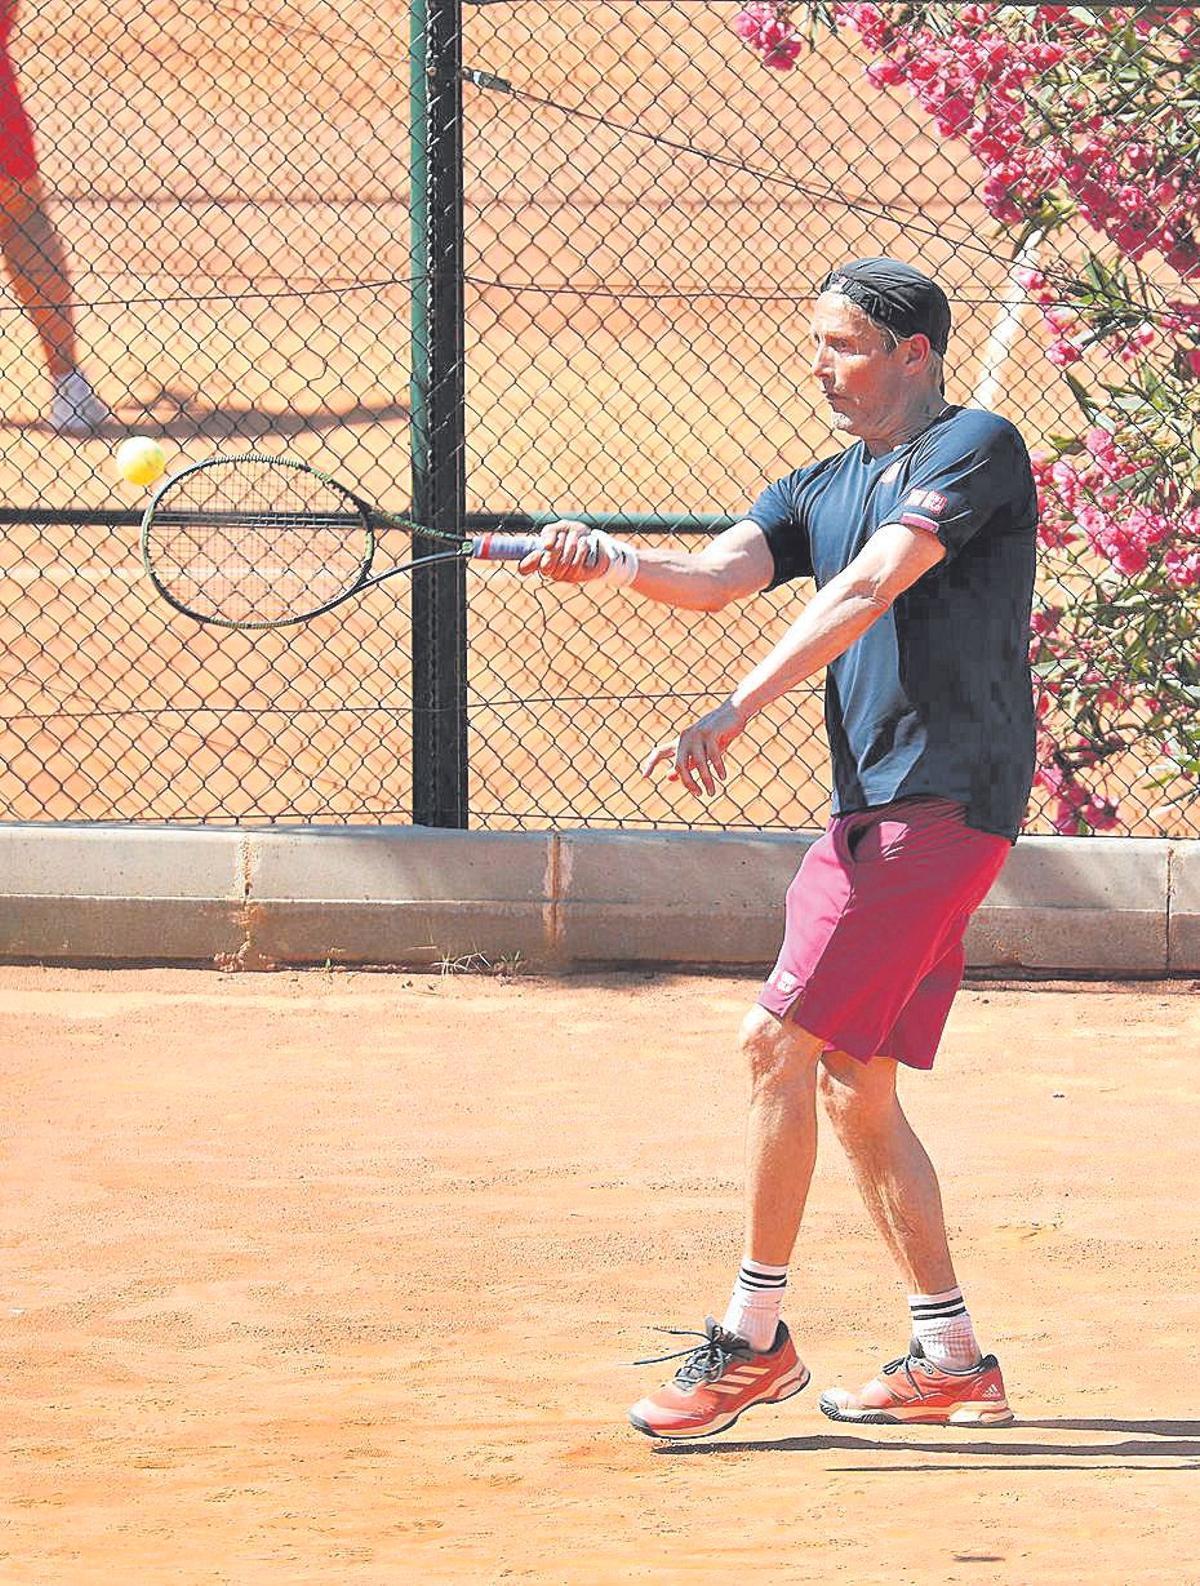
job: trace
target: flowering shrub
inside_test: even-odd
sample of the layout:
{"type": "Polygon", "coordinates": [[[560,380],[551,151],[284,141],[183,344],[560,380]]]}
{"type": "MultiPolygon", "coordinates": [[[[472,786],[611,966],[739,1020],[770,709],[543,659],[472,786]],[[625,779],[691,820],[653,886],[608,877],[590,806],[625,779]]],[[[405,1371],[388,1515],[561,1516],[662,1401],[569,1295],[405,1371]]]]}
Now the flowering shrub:
{"type": "Polygon", "coordinates": [[[763,64],[775,70],[785,71],[792,68],[803,47],[802,41],[791,20],[791,5],[766,3],[764,0],[749,5],[737,15],[732,25],[736,33],[763,57],[763,64]]]}
{"type": "Polygon", "coordinates": [[[802,6],[786,0],[763,0],[742,10],[734,29],[775,70],[789,70],[805,48],[801,17],[853,31],[873,57],[865,74],[879,89],[907,88],[945,137],[964,140],[984,171],[980,198],[1018,254],[1032,240],[1060,234],[1065,246],[1056,264],[1014,271],[1015,279],[1039,310],[1047,360],[1067,383],[1080,414],[1079,433],[1053,437],[1048,451],[1035,457],[1045,559],[1066,596],[1035,611],[1031,655],[1039,682],[1039,786],[1050,796],[1053,825],[1064,833],[1109,829],[1121,823],[1120,806],[1103,789],[1105,766],[1133,749],[1157,755],[1154,780],[1179,804],[1200,792],[1200,342],[1200,118],[1200,8],[830,3],[802,6]]]}

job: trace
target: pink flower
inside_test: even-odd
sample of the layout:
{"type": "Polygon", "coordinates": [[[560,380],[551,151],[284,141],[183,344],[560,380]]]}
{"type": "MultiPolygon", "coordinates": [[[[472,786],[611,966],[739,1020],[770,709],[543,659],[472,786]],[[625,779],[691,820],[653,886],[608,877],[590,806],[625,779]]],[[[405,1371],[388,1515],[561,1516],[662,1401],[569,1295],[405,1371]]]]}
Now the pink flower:
{"type": "Polygon", "coordinates": [[[1188,589],[1200,586],[1200,547],[1191,550],[1169,549],[1163,557],[1163,570],[1170,582],[1178,588],[1188,589]]]}
{"type": "Polygon", "coordinates": [[[839,21],[844,21],[855,28],[869,49],[877,51],[884,48],[891,32],[891,25],[879,6],[871,3],[855,3],[836,6],[835,10],[839,21]]]}
{"type": "Polygon", "coordinates": [[[802,50],[802,41],[788,20],[788,8],[778,0],[755,0],[736,15],[731,24],[733,30],[763,57],[763,63],[771,69],[783,71],[791,69],[802,50]]]}
{"type": "Polygon", "coordinates": [[[1111,830],[1119,824],[1119,805],[1116,801],[1093,793],[1088,801],[1079,812],[1081,820],[1095,830],[1111,830]]]}
{"type": "Polygon", "coordinates": [[[1128,512],[1125,524],[1125,532],[1133,543],[1143,548],[1155,545],[1170,537],[1173,531],[1172,521],[1163,514],[1144,507],[1135,507],[1128,512]]]}
{"type": "Polygon", "coordinates": [[[1132,143],[1125,149],[1125,158],[1132,169],[1142,175],[1151,170],[1156,162],[1155,152],[1150,145],[1143,143],[1132,143]]]}
{"type": "Polygon", "coordinates": [[[761,30],[776,20],[776,15],[771,5],[765,0],[754,0],[733,18],[731,25],[734,32],[745,41],[757,45],[761,30]]]}
{"type": "Polygon", "coordinates": [[[1157,338],[1157,334],[1153,325],[1144,323],[1126,337],[1117,337],[1114,348],[1119,358],[1126,363],[1134,363],[1153,346],[1157,338]]]}
{"type": "Polygon", "coordinates": [[[1079,475],[1071,460],[1061,459],[1052,466],[1050,473],[1050,480],[1063,507],[1070,511],[1074,510],[1079,500],[1080,482],[1079,475]]]}
{"type": "Polygon", "coordinates": [[[1045,309],[1043,315],[1044,320],[1060,335],[1068,333],[1077,327],[1081,316],[1079,310],[1071,307],[1063,306],[1053,306],[1045,309]]]}
{"type": "Polygon", "coordinates": [[[1048,606],[1034,613],[1031,618],[1031,628],[1037,635],[1050,635],[1057,629],[1063,615],[1063,608],[1056,606],[1048,606]]]}
{"type": "Polygon", "coordinates": [[[1083,355],[1079,348],[1073,343],[1064,339],[1058,339],[1052,343],[1047,350],[1046,355],[1047,359],[1057,367],[1065,367],[1079,361],[1083,355]]]}
{"type": "Polygon", "coordinates": [[[1039,71],[1046,71],[1061,63],[1068,55],[1068,49],[1061,43],[1043,42],[1029,47],[1026,52],[1026,59],[1039,71]]]}
{"type": "Polygon", "coordinates": [[[1041,272],[1027,267],[1016,267],[1012,273],[1014,281],[1028,292],[1040,292],[1045,290],[1049,284],[1047,277],[1041,272]]]}
{"type": "Polygon", "coordinates": [[[791,70],[802,51],[802,41],[797,37],[792,36],[768,47],[763,56],[764,65],[774,70],[783,71],[791,70]]]}
{"type": "Polygon", "coordinates": [[[791,41],[793,34],[788,24],[776,15],[761,24],[754,42],[758,49],[769,52],[791,41]]]}
{"type": "Polygon", "coordinates": [[[997,219],[1007,224],[1018,224],[1023,218],[1023,211],[1013,194],[1011,184],[1001,176],[992,175],[985,181],[982,192],[983,200],[990,213],[997,219]]]}
{"type": "Polygon", "coordinates": [[[1144,571],[1149,563],[1149,555],[1143,547],[1122,536],[1116,536],[1104,548],[1112,563],[1119,571],[1127,576],[1132,577],[1144,571]]]}
{"type": "Polygon", "coordinates": [[[1118,454],[1115,441],[1110,431],[1100,426],[1092,426],[1085,433],[1084,444],[1089,454],[1099,462],[1108,463],[1116,459],[1118,454]]]}
{"type": "Polygon", "coordinates": [[[1057,806],[1051,822],[1053,829],[1061,835],[1080,835],[1080,820],[1078,815],[1071,805],[1060,800],[1057,806]]]}
{"type": "Polygon", "coordinates": [[[1051,763],[1040,768],[1034,778],[1034,783],[1045,791],[1054,794],[1059,794],[1066,780],[1065,774],[1057,764],[1051,763]]]}
{"type": "Polygon", "coordinates": [[[1044,548],[1050,550],[1063,548],[1074,543],[1076,538],[1070,523],[1054,516],[1043,507],[1038,526],[1038,542],[1044,548]]]}

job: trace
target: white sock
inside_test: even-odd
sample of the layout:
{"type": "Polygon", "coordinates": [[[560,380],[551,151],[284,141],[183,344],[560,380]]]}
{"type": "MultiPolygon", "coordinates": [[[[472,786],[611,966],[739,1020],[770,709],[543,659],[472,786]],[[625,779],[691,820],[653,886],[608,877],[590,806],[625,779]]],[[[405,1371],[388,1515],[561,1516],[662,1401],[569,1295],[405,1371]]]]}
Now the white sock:
{"type": "Polygon", "coordinates": [[[762,1352],[770,1349],[775,1337],[787,1283],[787,1267],[764,1264],[745,1257],[742,1262],[723,1323],[724,1329],[745,1339],[753,1350],[762,1352]]]}
{"type": "Polygon", "coordinates": [[[982,1355],[960,1287],[930,1295],[909,1295],[908,1299],[912,1320],[912,1333],[928,1360],[939,1369],[951,1371],[966,1371],[977,1365],[982,1355]]]}

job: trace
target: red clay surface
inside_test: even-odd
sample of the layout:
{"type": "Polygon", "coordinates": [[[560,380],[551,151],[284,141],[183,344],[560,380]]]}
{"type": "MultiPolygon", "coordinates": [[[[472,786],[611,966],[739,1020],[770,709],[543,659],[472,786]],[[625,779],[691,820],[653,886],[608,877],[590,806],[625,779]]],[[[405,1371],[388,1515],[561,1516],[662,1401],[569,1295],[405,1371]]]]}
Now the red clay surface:
{"type": "Polygon", "coordinates": [[[689,1327],[723,1303],[739,1252],[743,1079],[731,1039],[757,984],[750,979],[629,976],[556,983],[310,973],[258,977],[170,971],[101,973],[0,968],[0,1037],[7,1091],[3,1154],[5,1456],[0,1483],[0,1580],[23,1586],[135,1580],[142,1586],[377,1586],[520,1581],[546,1586],[722,1586],[746,1571],[793,1583],[1175,1586],[1200,1578],[1194,1492],[1200,1454],[1195,1377],[1194,1143],[1200,1128],[1200,1006],[1193,992],[977,988],[960,994],[934,1076],[911,1076],[905,1099],[939,1166],[961,1275],[986,1346],[999,1352],[1018,1424],[982,1433],[834,1426],[815,1409],[821,1387],[859,1380],[905,1344],[905,1299],[831,1139],[823,1140],[808,1220],[793,1263],[788,1314],[815,1383],[786,1406],[753,1412],[721,1439],[660,1448],[624,1424],[625,1408],[667,1369],[628,1364],[667,1345],[653,1325],[689,1327]]]}

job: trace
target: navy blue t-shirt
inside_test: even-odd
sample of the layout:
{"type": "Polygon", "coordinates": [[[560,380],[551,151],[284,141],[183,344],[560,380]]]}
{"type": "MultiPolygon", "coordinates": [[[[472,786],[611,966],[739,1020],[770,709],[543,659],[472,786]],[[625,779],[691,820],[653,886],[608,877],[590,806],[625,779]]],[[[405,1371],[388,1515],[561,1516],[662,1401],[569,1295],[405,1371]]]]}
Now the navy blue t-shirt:
{"type": "Polygon", "coordinates": [[[1035,730],[1028,648],[1036,553],[1037,502],[1028,453],[1016,428],[991,412],[951,407],[914,439],[875,459],[860,442],[768,486],[748,513],[767,538],[776,566],[771,588],[796,578],[813,577],[820,588],[851,562],[878,528],[896,522],[938,534],[947,556],[909,588],[827,671],[825,713],[833,766],[835,813],[845,813],[924,793],[963,803],[968,826],[1015,839],[1025,816],[1034,767],[1035,730]]]}

